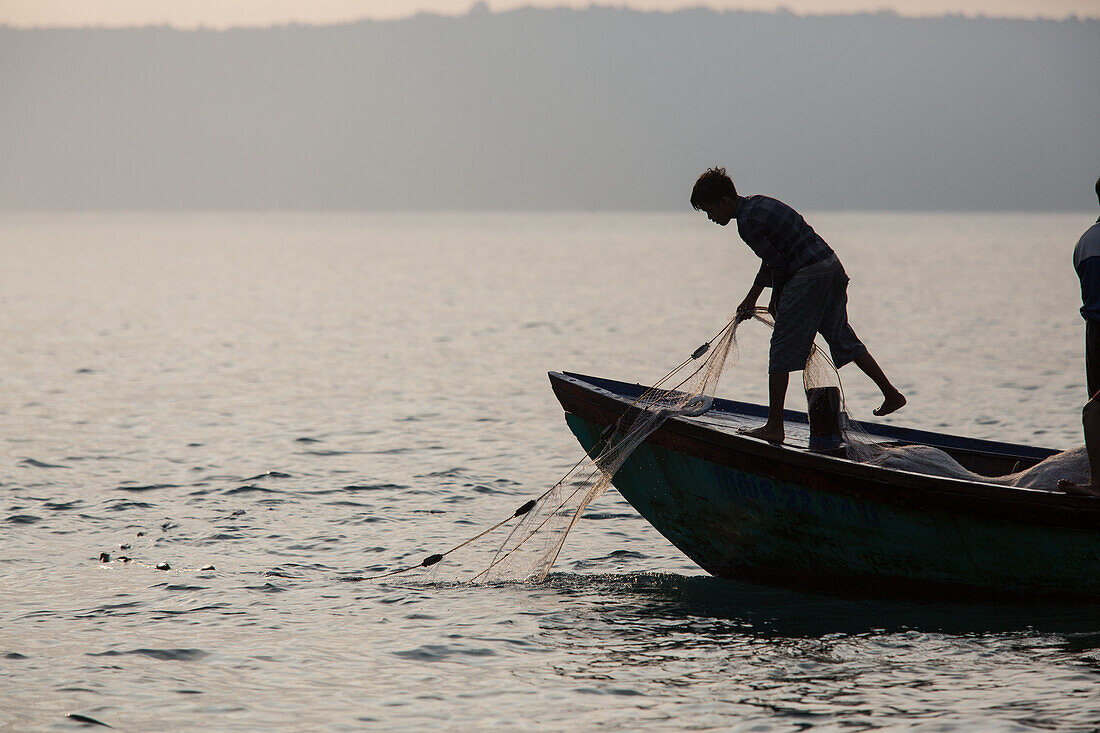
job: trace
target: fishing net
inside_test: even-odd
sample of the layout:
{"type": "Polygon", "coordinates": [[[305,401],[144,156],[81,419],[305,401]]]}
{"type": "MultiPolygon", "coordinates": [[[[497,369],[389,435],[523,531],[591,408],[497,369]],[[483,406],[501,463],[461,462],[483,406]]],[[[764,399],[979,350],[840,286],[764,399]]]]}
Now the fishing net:
{"type": "Polygon", "coordinates": [[[1078,483],[1088,483],[1089,469],[1086,448],[1082,446],[1058,453],[1027,469],[1001,476],[987,476],[968,470],[946,452],[931,446],[919,445],[903,445],[899,446],[882,446],[865,460],[869,463],[894,470],[901,470],[935,476],[990,483],[1049,491],[1057,491],[1058,480],[1065,479],[1078,483]]]}
{"type": "Polygon", "coordinates": [[[850,419],[837,369],[820,348],[815,347],[803,375],[807,394],[808,410],[812,421],[815,410],[836,415],[837,424],[836,439],[830,447],[842,448],[842,455],[849,460],[878,466],[892,470],[1054,492],[1059,491],[1058,482],[1063,479],[1088,484],[1090,471],[1085,447],[1081,446],[1055,454],[1028,468],[997,476],[980,474],[966,468],[947,452],[936,447],[920,444],[905,444],[882,440],[857,421],[850,419]],[[836,400],[831,404],[827,404],[830,399],[836,400]]]}
{"type": "Polygon", "coordinates": [[[560,552],[566,538],[588,506],[607,491],[614,476],[638,446],[672,417],[701,415],[710,408],[721,375],[730,357],[736,360],[736,321],[730,321],[714,339],[701,347],[687,360],[635,400],[618,421],[607,428],[591,452],[545,494],[510,532],[498,549],[489,565],[475,575],[473,580],[528,579],[539,581],[545,578],[560,552]],[[706,358],[680,381],[667,389],[661,388],[705,353],[706,358]]]}
{"type": "MultiPolygon", "coordinates": [[[[643,442],[670,418],[700,416],[710,409],[723,372],[738,360],[737,331],[744,321],[734,317],[711,339],[632,402],[617,421],[606,428],[593,448],[544,494],[519,506],[513,514],[448,551],[426,557],[419,565],[410,566],[369,578],[376,579],[420,569],[426,570],[430,580],[480,583],[507,580],[543,580],[552,568],[569,534],[591,504],[608,490],[616,473],[643,442]]],[[[812,402],[819,388],[841,388],[836,368],[816,344],[802,376],[812,402]]],[[[757,308],[750,318],[772,329],[774,321],[765,308],[757,308]]]]}
{"type": "Polygon", "coordinates": [[[512,516],[447,552],[427,557],[421,565],[430,569],[430,579],[477,583],[508,580],[543,580],[555,562],[569,534],[589,506],[607,491],[615,474],[638,446],[671,417],[701,415],[710,408],[721,375],[731,358],[736,359],[736,320],[731,320],[718,334],[631,403],[618,420],[605,429],[594,447],[553,486],[539,497],[520,506],[512,516]]]}
{"type": "MultiPolygon", "coordinates": [[[[606,427],[593,448],[547,491],[517,508],[513,514],[445,552],[427,556],[421,563],[362,579],[374,580],[412,571],[425,570],[428,580],[478,583],[509,580],[544,581],[558,557],[569,534],[589,506],[608,490],[616,473],[643,442],[670,418],[701,416],[711,408],[722,372],[738,360],[737,330],[744,321],[734,318],[715,336],[631,403],[616,422],[606,427]]],[[[1087,481],[1088,467],[1083,447],[1057,455],[1027,470],[1000,477],[981,476],[966,469],[945,452],[929,446],[886,444],[848,416],[839,371],[826,353],[815,343],[802,375],[811,427],[810,448],[835,450],[838,456],[897,470],[1024,487],[1054,490],[1058,478],[1087,481]],[[815,446],[814,426],[819,425],[830,422],[817,438],[825,443],[815,446]]],[[[750,319],[774,329],[774,321],[766,309],[757,308],[750,319]]]]}

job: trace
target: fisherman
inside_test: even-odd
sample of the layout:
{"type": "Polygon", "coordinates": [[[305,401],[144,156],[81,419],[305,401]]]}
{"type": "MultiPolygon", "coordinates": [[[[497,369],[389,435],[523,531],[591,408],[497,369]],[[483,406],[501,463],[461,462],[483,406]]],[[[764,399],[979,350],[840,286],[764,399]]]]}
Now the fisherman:
{"type": "MultiPolygon", "coordinates": [[[[1100,483],[1098,475],[1100,468],[1100,399],[1097,394],[1100,389],[1100,218],[1080,237],[1073,254],[1073,264],[1081,283],[1082,305],[1080,312],[1085,321],[1085,353],[1086,381],[1089,398],[1082,411],[1082,421],[1087,453],[1090,467],[1090,483],[1080,484],[1064,479],[1058,482],[1059,488],[1067,493],[1100,496],[1100,483]]],[[[1100,177],[1094,187],[1100,204],[1100,177]]]]}
{"type": "Polygon", "coordinates": [[[776,199],[758,195],[740,197],[724,168],[712,168],[703,173],[695,183],[691,197],[693,207],[706,213],[710,220],[722,226],[736,218],[739,236],[763,261],[748,293],[737,309],[737,320],[750,319],[765,286],[771,288],[769,311],[775,319],[769,354],[769,411],[766,424],[745,434],[773,442],[782,442],[784,438],[783,410],[790,372],[803,370],[812,351],[815,335],[820,332],[829,346],[834,364],[838,368],[852,361],[874,381],[883,394],[883,404],[873,412],[878,416],[888,415],[906,405],[906,399],[892,384],[848,323],[846,290],[849,279],[832,249],[795,210],[776,199]]]}
{"type": "MultiPolygon", "coordinates": [[[[1082,306],[1079,311],[1085,322],[1085,357],[1087,390],[1089,398],[1093,397],[1100,388],[1100,217],[1081,237],[1076,244],[1073,256],[1073,263],[1081,285],[1082,306]]],[[[1100,202],[1100,177],[1096,183],[1096,195],[1100,202]]]]}

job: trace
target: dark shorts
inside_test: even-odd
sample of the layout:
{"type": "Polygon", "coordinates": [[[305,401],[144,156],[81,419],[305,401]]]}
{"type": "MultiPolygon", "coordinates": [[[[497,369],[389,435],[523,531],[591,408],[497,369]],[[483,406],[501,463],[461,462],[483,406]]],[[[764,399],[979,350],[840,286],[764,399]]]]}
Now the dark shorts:
{"type": "Polygon", "coordinates": [[[1100,389],[1100,322],[1086,318],[1086,347],[1085,352],[1087,390],[1090,398],[1100,389]]]}
{"type": "Polygon", "coordinates": [[[769,356],[769,373],[779,373],[803,370],[811,353],[815,336],[819,332],[828,344],[834,364],[838,368],[852,361],[867,350],[848,323],[846,290],[849,279],[839,261],[835,257],[827,261],[816,263],[796,271],[783,289],[776,307],[775,326],[771,340],[769,356]]]}

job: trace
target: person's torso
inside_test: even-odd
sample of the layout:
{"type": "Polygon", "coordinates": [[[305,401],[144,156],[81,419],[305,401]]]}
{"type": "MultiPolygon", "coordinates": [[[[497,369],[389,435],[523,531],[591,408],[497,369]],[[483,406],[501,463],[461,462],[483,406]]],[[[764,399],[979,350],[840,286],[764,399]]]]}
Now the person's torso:
{"type": "Polygon", "coordinates": [[[741,237],[750,247],[776,274],[785,279],[803,267],[826,260],[835,258],[835,253],[797,211],[782,202],[770,197],[757,195],[741,198],[737,214],[738,230],[741,237]]]}
{"type": "Polygon", "coordinates": [[[1092,320],[1100,321],[1100,219],[1080,237],[1074,251],[1073,260],[1074,268],[1080,278],[1082,298],[1082,306],[1080,310],[1082,316],[1092,320]]]}

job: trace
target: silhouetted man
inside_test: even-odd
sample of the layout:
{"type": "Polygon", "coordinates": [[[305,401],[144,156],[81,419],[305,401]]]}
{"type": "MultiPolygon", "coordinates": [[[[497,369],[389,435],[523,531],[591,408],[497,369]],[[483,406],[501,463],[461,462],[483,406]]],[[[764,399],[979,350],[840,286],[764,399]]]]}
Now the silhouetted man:
{"type": "Polygon", "coordinates": [[[693,208],[706,212],[710,220],[722,226],[737,218],[738,234],[763,262],[747,295],[737,309],[738,319],[750,318],[764,287],[772,288],[769,310],[775,319],[769,354],[769,414],[766,424],[745,434],[779,443],[784,439],[783,410],[790,372],[803,370],[812,350],[815,335],[820,332],[829,346],[833,361],[837,369],[852,361],[872,379],[882,392],[885,401],[873,413],[881,417],[906,405],[906,399],[891,383],[848,323],[846,290],[849,279],[832,249],[795,210],[778,200],[760,195],[745,197],[739,196],[724,168],[712,168],[703,173],[695,183],[691,197],[693,208]]]}
{"type": "MultiPolygon", "coordinates": [[[[1081,284],[1082,304],[1080,312],[1085,321],[1086,331],[1086,348],[1085,352],[1087,389],[1090,399],[1100,388],[1100,217],[1081,237],[1074,250],[1073,263],[1081,284]]],[[[1100,202],[1100,178],[1096,184],[1097,197],[1100,202]]]]}
{"type": "MultiPolygon", "coordinates": [[[[1100,218],[1080,238],[1074,250],[1073,263],[1081,283],[1082,305],[1080,312],[1085,321],[1086,331],[1085,348],[1086,380],[1089,399],[1082,412],[1082,422],[1090,468],[1090,484],[1084,485],[1065,480],[1059,481],[1059,488],[1068,493],[1091,495],[1100,495],[1100,483],[1097,479],[1100,468],[1100,399],[1097,394],[1100,389],[1100,218]]],[[[1100,203],[1100,177],[1095,188],[1100,203]]]]}

